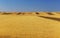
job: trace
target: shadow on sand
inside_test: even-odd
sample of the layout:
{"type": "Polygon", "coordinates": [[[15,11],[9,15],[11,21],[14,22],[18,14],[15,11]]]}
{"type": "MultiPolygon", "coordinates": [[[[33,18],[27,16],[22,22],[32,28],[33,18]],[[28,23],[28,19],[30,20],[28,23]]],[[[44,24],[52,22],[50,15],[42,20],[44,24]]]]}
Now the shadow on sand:
{"type": "Polygon", "coordinates": [[[49,19],[53,20],[60,21],[60,18],[49,17],[43,16],[38,16],[40,17],[49,19]]]}

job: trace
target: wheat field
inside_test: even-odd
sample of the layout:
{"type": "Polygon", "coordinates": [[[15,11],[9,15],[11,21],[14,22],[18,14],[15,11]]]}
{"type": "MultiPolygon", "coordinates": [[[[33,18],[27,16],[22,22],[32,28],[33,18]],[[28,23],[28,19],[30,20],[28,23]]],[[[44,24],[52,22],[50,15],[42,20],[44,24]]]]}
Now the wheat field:
{"type": "Polygon", "coordinates": [[[54,12],[49,13],[47,12],[20,12],[14,13],[16,12],[12,13],[13,12],[9,13],[4,12],[0,13],[0,38],[60,38],[60,13],[54,12]]]}

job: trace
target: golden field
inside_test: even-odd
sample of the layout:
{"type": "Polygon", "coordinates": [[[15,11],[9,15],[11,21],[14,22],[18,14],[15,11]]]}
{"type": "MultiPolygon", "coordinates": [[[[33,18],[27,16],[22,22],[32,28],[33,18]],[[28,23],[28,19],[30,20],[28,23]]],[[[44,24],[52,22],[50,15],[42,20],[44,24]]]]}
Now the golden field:
{"type": "Polygon", "coordinates": [[[14,13],[10,12],[10,13],[9,13],[4,12],[0,13],[0,38],[60,38],[60,13],[58,12],[16,12],[18,13],[12,12],[14,13]]]}

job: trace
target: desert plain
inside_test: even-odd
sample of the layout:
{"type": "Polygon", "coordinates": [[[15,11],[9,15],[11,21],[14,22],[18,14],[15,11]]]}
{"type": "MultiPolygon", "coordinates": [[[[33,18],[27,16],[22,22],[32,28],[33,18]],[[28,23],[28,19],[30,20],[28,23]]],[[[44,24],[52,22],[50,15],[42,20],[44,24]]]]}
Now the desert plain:
{"type": "Polygon", "coordinates": [[[60,12],[0,12],[0,38],[60,38],[60,12]]]}

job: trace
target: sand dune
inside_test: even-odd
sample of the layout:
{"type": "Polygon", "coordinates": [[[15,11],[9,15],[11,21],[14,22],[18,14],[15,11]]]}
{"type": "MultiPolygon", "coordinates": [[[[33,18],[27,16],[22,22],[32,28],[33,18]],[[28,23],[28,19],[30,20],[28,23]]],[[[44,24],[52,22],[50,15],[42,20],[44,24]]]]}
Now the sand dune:
{"type": "Polygon", "coordinates": [[[60,18],[48,17],[44,16],[40,16],[40,17],[49,19],[53,20],[60,21],[60,18]]]}
{"type": "Polygon", "coordinates": [[[60,38],[60,17],[59,13],[54,13],[56,12],[52,13],[54,12],[13,12],[7,13],[9,12],[5,13],[7,12],[1,12],[0,15],[0,38],[60,38]]]}

